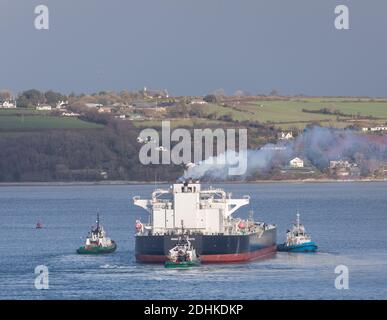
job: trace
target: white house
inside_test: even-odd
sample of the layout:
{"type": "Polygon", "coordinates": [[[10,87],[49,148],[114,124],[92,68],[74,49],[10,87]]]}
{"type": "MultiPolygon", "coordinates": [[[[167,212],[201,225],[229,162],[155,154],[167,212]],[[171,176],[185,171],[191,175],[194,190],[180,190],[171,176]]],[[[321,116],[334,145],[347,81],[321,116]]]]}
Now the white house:
{"type": "Polygon", "coordinates": [[[151,90],[146,87],[144,87],[142,91],[144,95],[150,98],[169,98],[169,94],[167,90],[166,89],[160,90],[151,90]]]}
{"type": "Polygon", "coordinates": [[[196,105],[194,104],[199,105],[203,105],[208,104],[206,101],[202,100],[193,100],[189,103],[192,105],[196,105]]]}
{"type": "Polygon", "coordinates": [[[304,166],[304,161],[301,159],[297,157],[293,159],[289,162],[290,167],[295,168],[303,168],[304,166]]]}
{"type": "Polygon", "coordinates": [[[77,117],[81,115],[79,113],[69,112],[64,112],[63,111],[62,116],[71,117],[77,117]]]}
{"type": "Polygon", "coordinates": [[[365,132],[369,131],[374,132],[383,131],[387,131],[387,126],[379,126],[375,127],[370,127],[372,128],[364,127],[363,126],[362,131],[365,132]]]}
{"type": "Polygon", "coordinates": [[[65,108],[68,104],[68,101],[58,101],[56,105],[56,109],[61,109],[65,108]]]}
{"type": "Polygon", "coordinates": [[[371,128],[371,131],[387,131],[387,126],[378,126],[380,127],[375,127],[371,128]]]}
{"type": "Polygon", "coordinates": [[[8,100],[6,100],[0,103],[0,107],[6,109],[11,109],[16,108],[16,101],[13,102],[8,100]]]}
{"type": "Polygon", "coordinates": [[[103,105],[98,103],[85,103],[85,106],[89,108],[98,108],[103,107],[103,105]]]}
{"type": "Polygon", "coordinates": [[[278,137],[278,139],[283,140],[289,140],[294,138],[293,135],[294,134],[290,131],[291,132],[281,132],[278,137]]]}
{"type": "Polygon", "coordinates": [[[36,110],[43,111],[51,111],[52,109],[53,108],[49,105],[38,105],[36,108],[36,110]]]}

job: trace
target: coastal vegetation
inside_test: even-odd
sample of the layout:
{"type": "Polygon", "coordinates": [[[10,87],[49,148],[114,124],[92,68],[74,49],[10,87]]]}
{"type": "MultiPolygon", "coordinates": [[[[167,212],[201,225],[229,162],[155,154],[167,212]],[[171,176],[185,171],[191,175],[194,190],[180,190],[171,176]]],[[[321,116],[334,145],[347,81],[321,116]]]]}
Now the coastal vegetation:
{"type": "MultiPolygon", "coordinates": [[[[252,96],[239,91],[233,96],[227,96],[221,89],[202,97],[195,96],[171,97],[163,91],[140,90],[136,92],[123,91],[119,92],[105,91],[89,94],[64,94],[50,90],[45,92],[33,89],[21,93],[16,97],[12,98],[12,93],[4,90],[0,92],[0,101],[15,99],[15,108],[0,108],[0,182],[39,181],[78,181],[123,180],[151,181],[158,180],[173,180],[181,175],[184,168],[176,165],[162,166],[142,166],[137,158],[141,146],[136,139],[143,128],[154,128],[161,131],[161,121],[170,119],[172,128],[182,127],[191,130],[195,128],[248,128],[248,148],[258,148],[270,142],[275,143],[281,131],[290,130],[296,136],[309,126],[318,125],[327,127],[360,129],[365,126],[384,125],[387,121],[387,99],[362,97],[328,97],[280,96],[274,91],[267,95],[252,96]],[[42,105],[50,107],[39,108],[42,105]]],[[[280,179],[297,177],[298,171],[287,171],[286,175],[280,173],[278,168],[263,176],[258,174],[254,178],[280,179]]],[[[315,171],[312,178],[321,178],[325,173],[315,171]]]]}

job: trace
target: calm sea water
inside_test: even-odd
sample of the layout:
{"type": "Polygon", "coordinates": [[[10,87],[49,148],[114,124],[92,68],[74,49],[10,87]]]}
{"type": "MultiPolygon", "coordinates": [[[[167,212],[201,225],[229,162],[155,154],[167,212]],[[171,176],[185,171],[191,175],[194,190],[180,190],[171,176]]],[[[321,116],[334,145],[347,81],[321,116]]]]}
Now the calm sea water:
{"type": "MultiPolygon", "coordinates": [[[[255,219],[278,225],[278,241],[284,240],[286,230],[294,220],[297,207],[308,231],[319,246],[321,252],[314,254],[300,254],[278,253],[272,258],[245,264],[204,265],[190,270],[167,270],[161,265],[146,265],[134,263],[134,223],[137,218],[147,221],[147,213],[140,208],[133,206],[131,199],[135,195],[149,197],[154,185],[118,186],[22,186],[0,187],[0,299],[266,299],[387,299],[387,183],[321,183],[287,184],[233,184],[221,186],[232,192],[234,197],[251,194],[251,205],[255,212],[255,219]],[[101,215],[102,221],[108,233],[119,245],[115,254],[100,256],[75,255],[75,250],[81,245],[98,211],[101,215]],[[49,290],[36,290],[34,284],[34,270],[37,265],[46,265],[49,270],[49,290]],[[337,290],[333,284],[337,275],[333,271],[338,264],[349,267],[349,290],[337,290]],[[37,220],[43,221],[45,229],[35,230],[37,220]]],[[[238,210],[237,215],[246,217],[249,207],[238,210]]]]}

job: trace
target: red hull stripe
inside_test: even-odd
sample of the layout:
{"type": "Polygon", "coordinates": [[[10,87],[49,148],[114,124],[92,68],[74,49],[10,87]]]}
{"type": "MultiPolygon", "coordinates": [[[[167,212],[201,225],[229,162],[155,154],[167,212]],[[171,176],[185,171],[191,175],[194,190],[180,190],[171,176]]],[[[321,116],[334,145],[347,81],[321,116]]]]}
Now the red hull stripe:
{"type": "MultiPolygon", "coordinates": [[[[206,255],[200,255],[201,262],[206,263],[215,263],[236,262],[240,262],[249,261],[261,258],[268,256],[272,254],[277,251],[277,246],[273,244],[273,246],[262,249],[256,251],[234,254],[228,254],[206,255]]],[[[167,257],[163,255],[136,255],[136,260],[139,262],[147,262],[145,263],[154,262],[163,262],[167,260],[167,257]]]]}
{"type": "Polygon", "coordinates": [[[229,262],[238,262],[249,261],[265,257],[270,255],[276,252],[277,246],[275,245],[270,247],[269,247],[255,251],[248,252],[236,254],[230,254],[208,255],[202,255],[200,260],[204,263],[208,263],[229,262]]]}

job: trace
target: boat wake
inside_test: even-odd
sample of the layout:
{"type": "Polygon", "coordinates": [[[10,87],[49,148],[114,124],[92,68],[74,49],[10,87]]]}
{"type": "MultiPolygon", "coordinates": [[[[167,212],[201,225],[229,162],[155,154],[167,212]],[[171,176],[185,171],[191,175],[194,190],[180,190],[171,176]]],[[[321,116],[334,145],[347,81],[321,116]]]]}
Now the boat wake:
{"type": "Polygon", "coordinates": [[[112,265],[107,264],[99,266],[100,269],[128,269],[136,267],[134,266],[128,266],[112,265]]]}

